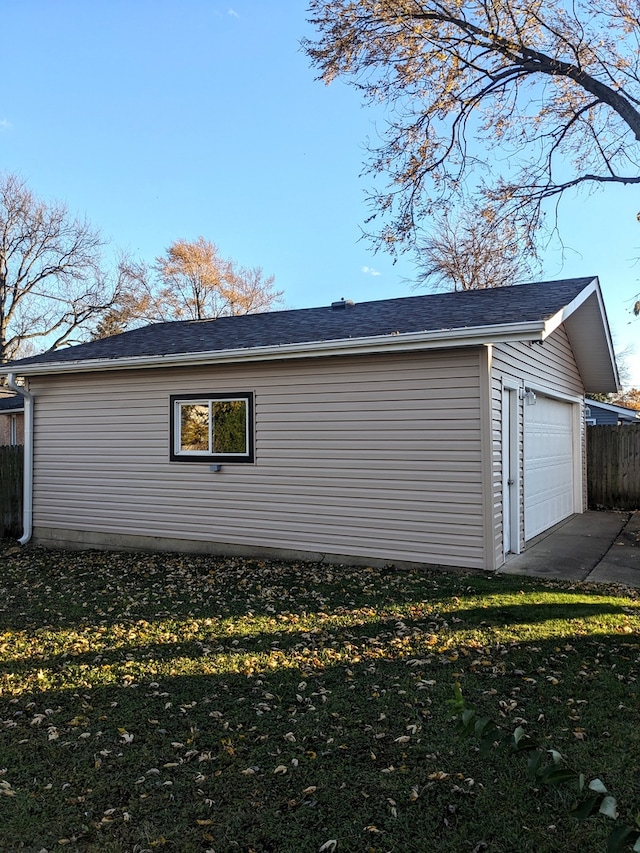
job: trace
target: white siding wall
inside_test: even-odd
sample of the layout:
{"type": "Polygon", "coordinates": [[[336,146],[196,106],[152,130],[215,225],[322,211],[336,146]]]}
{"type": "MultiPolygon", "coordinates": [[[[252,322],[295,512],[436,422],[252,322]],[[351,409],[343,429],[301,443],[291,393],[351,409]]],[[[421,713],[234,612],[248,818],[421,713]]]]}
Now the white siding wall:
{"type": "Polygon", "coordinates": [[[127,371],[32,379],[30,386],[36,395],[34,527],[162,537],[357,556],[478,567],[485,566],[480,431],[479,350],[471,349],[455,352],[314,359],[234,366],[127,371]],[[256,464],[224,464],[221,473],[210,473],[208,464],[169,462],[169,394],[254,391],[256,464]]]}
{"type": "MultiPolygon", "coordinates": [[[[569,341],[564,328],[560,327],[542,344],[500,344],[493,347],[492,367],[493,478],[495,537],[494,545],[498,566],[503,562],[502,501],[502,438],[501,431],[502,409],[502,385],[504,377],[545,389],[552,394],[584,397],[584,388],[569,341]]],[[[518,406],[519,439],[518,456],[519,461],[521,490],[524,482],[524,470],[523,422],[524,416],[523,401],[518,406]]],[[[521,492],[520,501],[520,541],[524,546],[524,500],[521,492]]],[[[581,417],[581,440],[583,467],[586,462],[586,454],[584,418],[581,417]]]]}

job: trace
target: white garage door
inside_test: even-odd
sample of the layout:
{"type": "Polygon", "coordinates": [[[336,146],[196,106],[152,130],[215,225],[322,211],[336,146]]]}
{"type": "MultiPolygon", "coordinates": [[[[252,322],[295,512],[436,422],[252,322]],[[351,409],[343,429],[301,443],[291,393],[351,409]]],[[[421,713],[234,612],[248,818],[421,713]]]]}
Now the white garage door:
{"type": "Polygon", "coordinates": [[[570,515],[574,512],[574,454],[572,405],[552,398],[537,395],[536,404],[525,405],[524,468],[525,538],[530,539],[570,515]]]}

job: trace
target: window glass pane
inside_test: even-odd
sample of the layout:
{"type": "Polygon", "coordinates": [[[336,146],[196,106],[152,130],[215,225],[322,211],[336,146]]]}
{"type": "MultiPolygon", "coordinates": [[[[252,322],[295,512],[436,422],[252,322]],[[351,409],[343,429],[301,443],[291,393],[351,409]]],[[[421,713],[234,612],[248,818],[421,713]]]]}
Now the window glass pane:
{"type": "Polygon", "coordinates": [[[213,417],[213,453],[236,453],[245,454],[247,450],[247,400],[226,400],[224,401],[212,401],[213,417]]]}
{"type": "Polygon", "coordinates": [[[207,404],[181,404],[180,409],[180,451],[209,451],[209,408],[207,404]]]}

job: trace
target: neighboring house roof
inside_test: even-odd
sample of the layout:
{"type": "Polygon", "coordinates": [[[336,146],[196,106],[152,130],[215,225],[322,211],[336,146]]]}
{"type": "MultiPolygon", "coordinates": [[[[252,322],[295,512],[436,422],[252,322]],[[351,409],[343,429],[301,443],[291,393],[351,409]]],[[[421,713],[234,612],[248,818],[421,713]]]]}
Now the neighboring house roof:
{"type": "Polygon", "coordinates": [[[599,408],[603,410],[617,414],[619,420],[623,420],[631,422],[638,420],[640,421],[640,411],[627,407],[604,403],[600,401],[594,400],[587,398],[586,403],[590,409],[599,408]]]}
{"type": "Polygon", "coordinates": [[[176,365],[187,363],[209,363],[317,355],[435,348],[521,340],[542,341],[564,322],[586,389],[599,392],[618,390],[618,380],[612,344],[597,277],[587,277],[482,290],[427,295],[324,307],[225,317],[212,320],[170,322],[150,325],[101,340],[49,352],[4,365],[2,371],[24,375],[176,365]]]}
{"type": "Polygon", "coordinates": [[[0,397],[0,414],[7,414],[22,413],[24,410],[24,397],[20,394],[13,394],[0,397]]]}

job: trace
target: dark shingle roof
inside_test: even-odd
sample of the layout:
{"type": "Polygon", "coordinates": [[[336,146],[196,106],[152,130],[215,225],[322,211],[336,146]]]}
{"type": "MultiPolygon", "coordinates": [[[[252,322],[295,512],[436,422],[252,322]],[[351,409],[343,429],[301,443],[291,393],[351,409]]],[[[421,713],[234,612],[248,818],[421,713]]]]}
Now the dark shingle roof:
{"type": "Polygon", "coordinates": [[[14,395],[0,397],[0,414],[2,414],[14,411],[20,411],[24,409],[24,397],[20,394],[12,394],[14,395]]]}
{"type": "Polygon", "coordinates": [[[124,358],[210,352],[364,338],[405,333],[461,329],[541,321],[550,318],[574,299],[595,277],[561,280],[483,290],[425,295],[359,303],[341,310],[333,310],[330,306],[219,318],[215,320],[183,321],[154,324],[100,340],[41,354],[13,362],[9,367],[16,371],[21,366],[41,363],[52,364],[99,359],[110,360],[124,358]]]}

